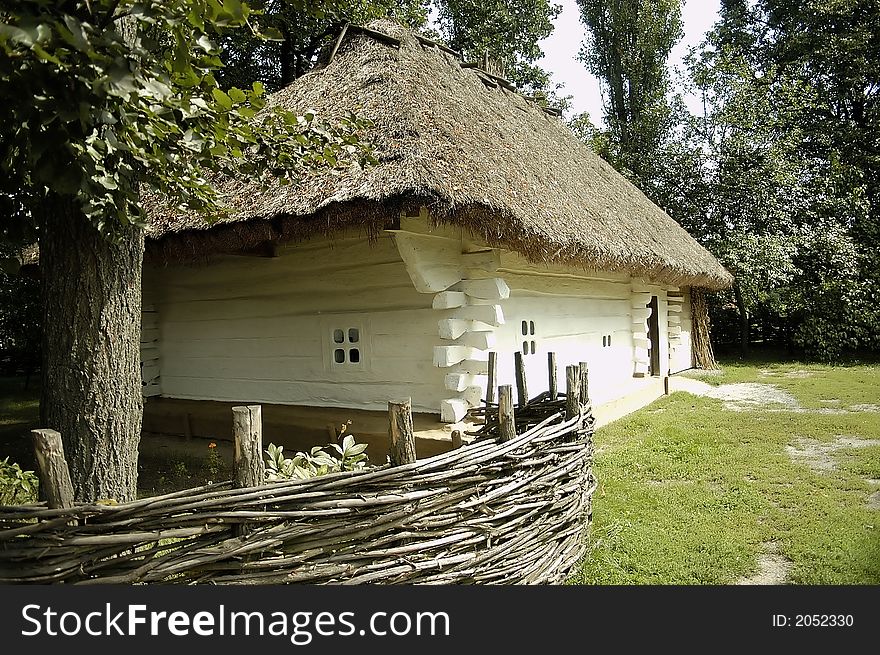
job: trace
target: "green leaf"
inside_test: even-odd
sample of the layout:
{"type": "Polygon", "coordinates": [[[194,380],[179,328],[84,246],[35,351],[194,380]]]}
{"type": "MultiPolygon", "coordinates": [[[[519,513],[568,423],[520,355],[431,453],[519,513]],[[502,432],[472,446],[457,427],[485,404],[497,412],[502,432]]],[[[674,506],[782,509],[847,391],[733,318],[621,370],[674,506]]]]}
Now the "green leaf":
{"type": "Polygon", "coordinates": [[[214,88],[212,91],[212,95],[216,103],[224,109],[228,110],[232,108],[233,104],[231,98],[224,92],[218,88],[214,88]]]}

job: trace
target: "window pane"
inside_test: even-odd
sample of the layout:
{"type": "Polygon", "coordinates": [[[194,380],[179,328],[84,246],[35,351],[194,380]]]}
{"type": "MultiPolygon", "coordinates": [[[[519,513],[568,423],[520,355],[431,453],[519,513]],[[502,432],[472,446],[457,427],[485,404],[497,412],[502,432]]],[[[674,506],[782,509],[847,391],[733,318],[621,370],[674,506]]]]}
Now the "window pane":
{"type": "Polygon", "coordinates": [[[528,329],[527,323],[528,322],[524,320],[521,324],[521,331],[524,336],[528,334],[527,327],[528,329]]]}
{"type": "Polygon", "coordinates": [[[353,348],[349,350],[349,361],[352,363],[359,363],[360,359],[359,349],[353,348]]]}
{"type": "Polygon", "coordinates": [[[348,331],[348,338],[350,343],[357,343],[359,340],[359,328],[350,328],[348,331]]]}
{"type": "Polygon", "coordinates": [[[525,342],[522,342],[522,352],[524,355],[528,354],[529,349],[529,345],[527,341],[523,341],[525,342]]]}
{"type": "Polygon", "coordinates": [[[532,355],[534,355],[536,351],[536,343],[535,341],[531,341],[530,344],[530,351],[532,355]]]}
{"type": "Polygon", "coordinates": [[[611,343],[612,335],[608,335],[608,346],[611,346],[611,343]]]}
{"type": "Polygon", "coordinates": [[[344,332],[340,329],[336,329],[333,333],[333,339],[335,343],[344,343],[344,332]]]}
{"type": "Polygon", "coordinates": [[[603,336],[603,346],[604,348],[607,344],[607,338],[604,334],[603,336]]]}
{"type": "Polygon", "coordinates": [[[334,354],[334,359],[335,363],[345,363],[345,351],[342,349],[335,349],[334,354]]]}
{"type": "Polygon", "coordinates": [[[535,334],[535,325],[534,321],[530,321],[530,334],[533,335],[535,334]]]}

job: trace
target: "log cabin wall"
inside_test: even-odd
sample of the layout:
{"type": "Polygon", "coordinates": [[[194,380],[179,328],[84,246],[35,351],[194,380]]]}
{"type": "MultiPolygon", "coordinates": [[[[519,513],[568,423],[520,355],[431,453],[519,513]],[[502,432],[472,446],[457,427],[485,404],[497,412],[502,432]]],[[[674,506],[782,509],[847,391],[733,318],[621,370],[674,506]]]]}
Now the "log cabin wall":
{"type": "Polygon", "coordinates": [[[439,341],[436,316],[431,307],[431,296],[416,292],[391,236],[385,234],[372,243],[359,232],[346,232],[329,239],[319,238],[278,248],[275,257],[228,256],[204,266],[172,267],[152,271],[149,277],[160,328],[161,394],[172,398],[282,404],[385,410],[389,399],[411,395],[414,411],[437,412],[443,395],[443,372],[431,364],[432,349],[439,341]]]}

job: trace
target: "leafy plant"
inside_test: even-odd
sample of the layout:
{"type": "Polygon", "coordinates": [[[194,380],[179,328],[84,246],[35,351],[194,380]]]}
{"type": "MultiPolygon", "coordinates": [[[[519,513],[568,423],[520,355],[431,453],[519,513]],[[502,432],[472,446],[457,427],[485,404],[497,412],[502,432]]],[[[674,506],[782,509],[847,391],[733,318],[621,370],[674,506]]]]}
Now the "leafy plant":
{"type": "Polygon", "coordinates": [[[270,443],[267,449],[266,478],[270,481],[297,479],[307,479],[334,472],[363,470],[367,467],[368,457],[365,453],[368,444],[358,443],[351,434],[344,438],[342,445],[334,444],[313,447],[309,452],[297,452],[293,458],[285,458],[282,447],[270,443]]]}
{"type": "Polygon", "coordinates": [[[9,463],[9,456],[0,461],[0,505],[10,505],[31,503],[37,501],[38,479],[34,472],[22,470],[18,463],[9,463]]]}

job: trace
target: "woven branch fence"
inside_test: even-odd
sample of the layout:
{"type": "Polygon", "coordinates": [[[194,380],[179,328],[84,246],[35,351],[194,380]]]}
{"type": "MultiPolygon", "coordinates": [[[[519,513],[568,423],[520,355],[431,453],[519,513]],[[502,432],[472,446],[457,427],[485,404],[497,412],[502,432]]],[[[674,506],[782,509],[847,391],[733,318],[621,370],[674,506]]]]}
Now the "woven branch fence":
{"type": "MultiPolygon", "coordinates": [[[[305,480],[274,482],[242,487],[235,480],[117,505],[92,504],[64,507],[65,482],[55,485],[61,492],[40,505],[0,506],[0,583],[213,583],[217,584],[308,583],[444,583],[518,584],[562,582],[585,553],[595,480],[591,469],[593,420],[586,392],[586,370],[569,366],[567,394],[544,393],[528,402],[506,406],[512,388],[499,386],[499,404],[488,401],[478,412],[486,420],[471,442],[444,454],[407,463],[394,462],[366,470],[330,474],[305,480]]],[[[61,454],[50,447],[37,452],[42,483],[68,472],[54,465],[61,454]]],[[[393,456],[398,439],[413,439],[404,428],[409,409],[389,413],[393,456]]],[[[242,431],[236,416],[236,434],[259,439],[259,409],[253,406],[242,431]]],[[[253,462],[245,463],[239,477],[253,473],[253,462]]],[[[551,357],[551,374],[555,379],[555,360],[551,357]]],[[[34,436],[46,440],[47,429],[34,436]]],[[[236,451],[247,451],[237,440],[236,451]]]]}

